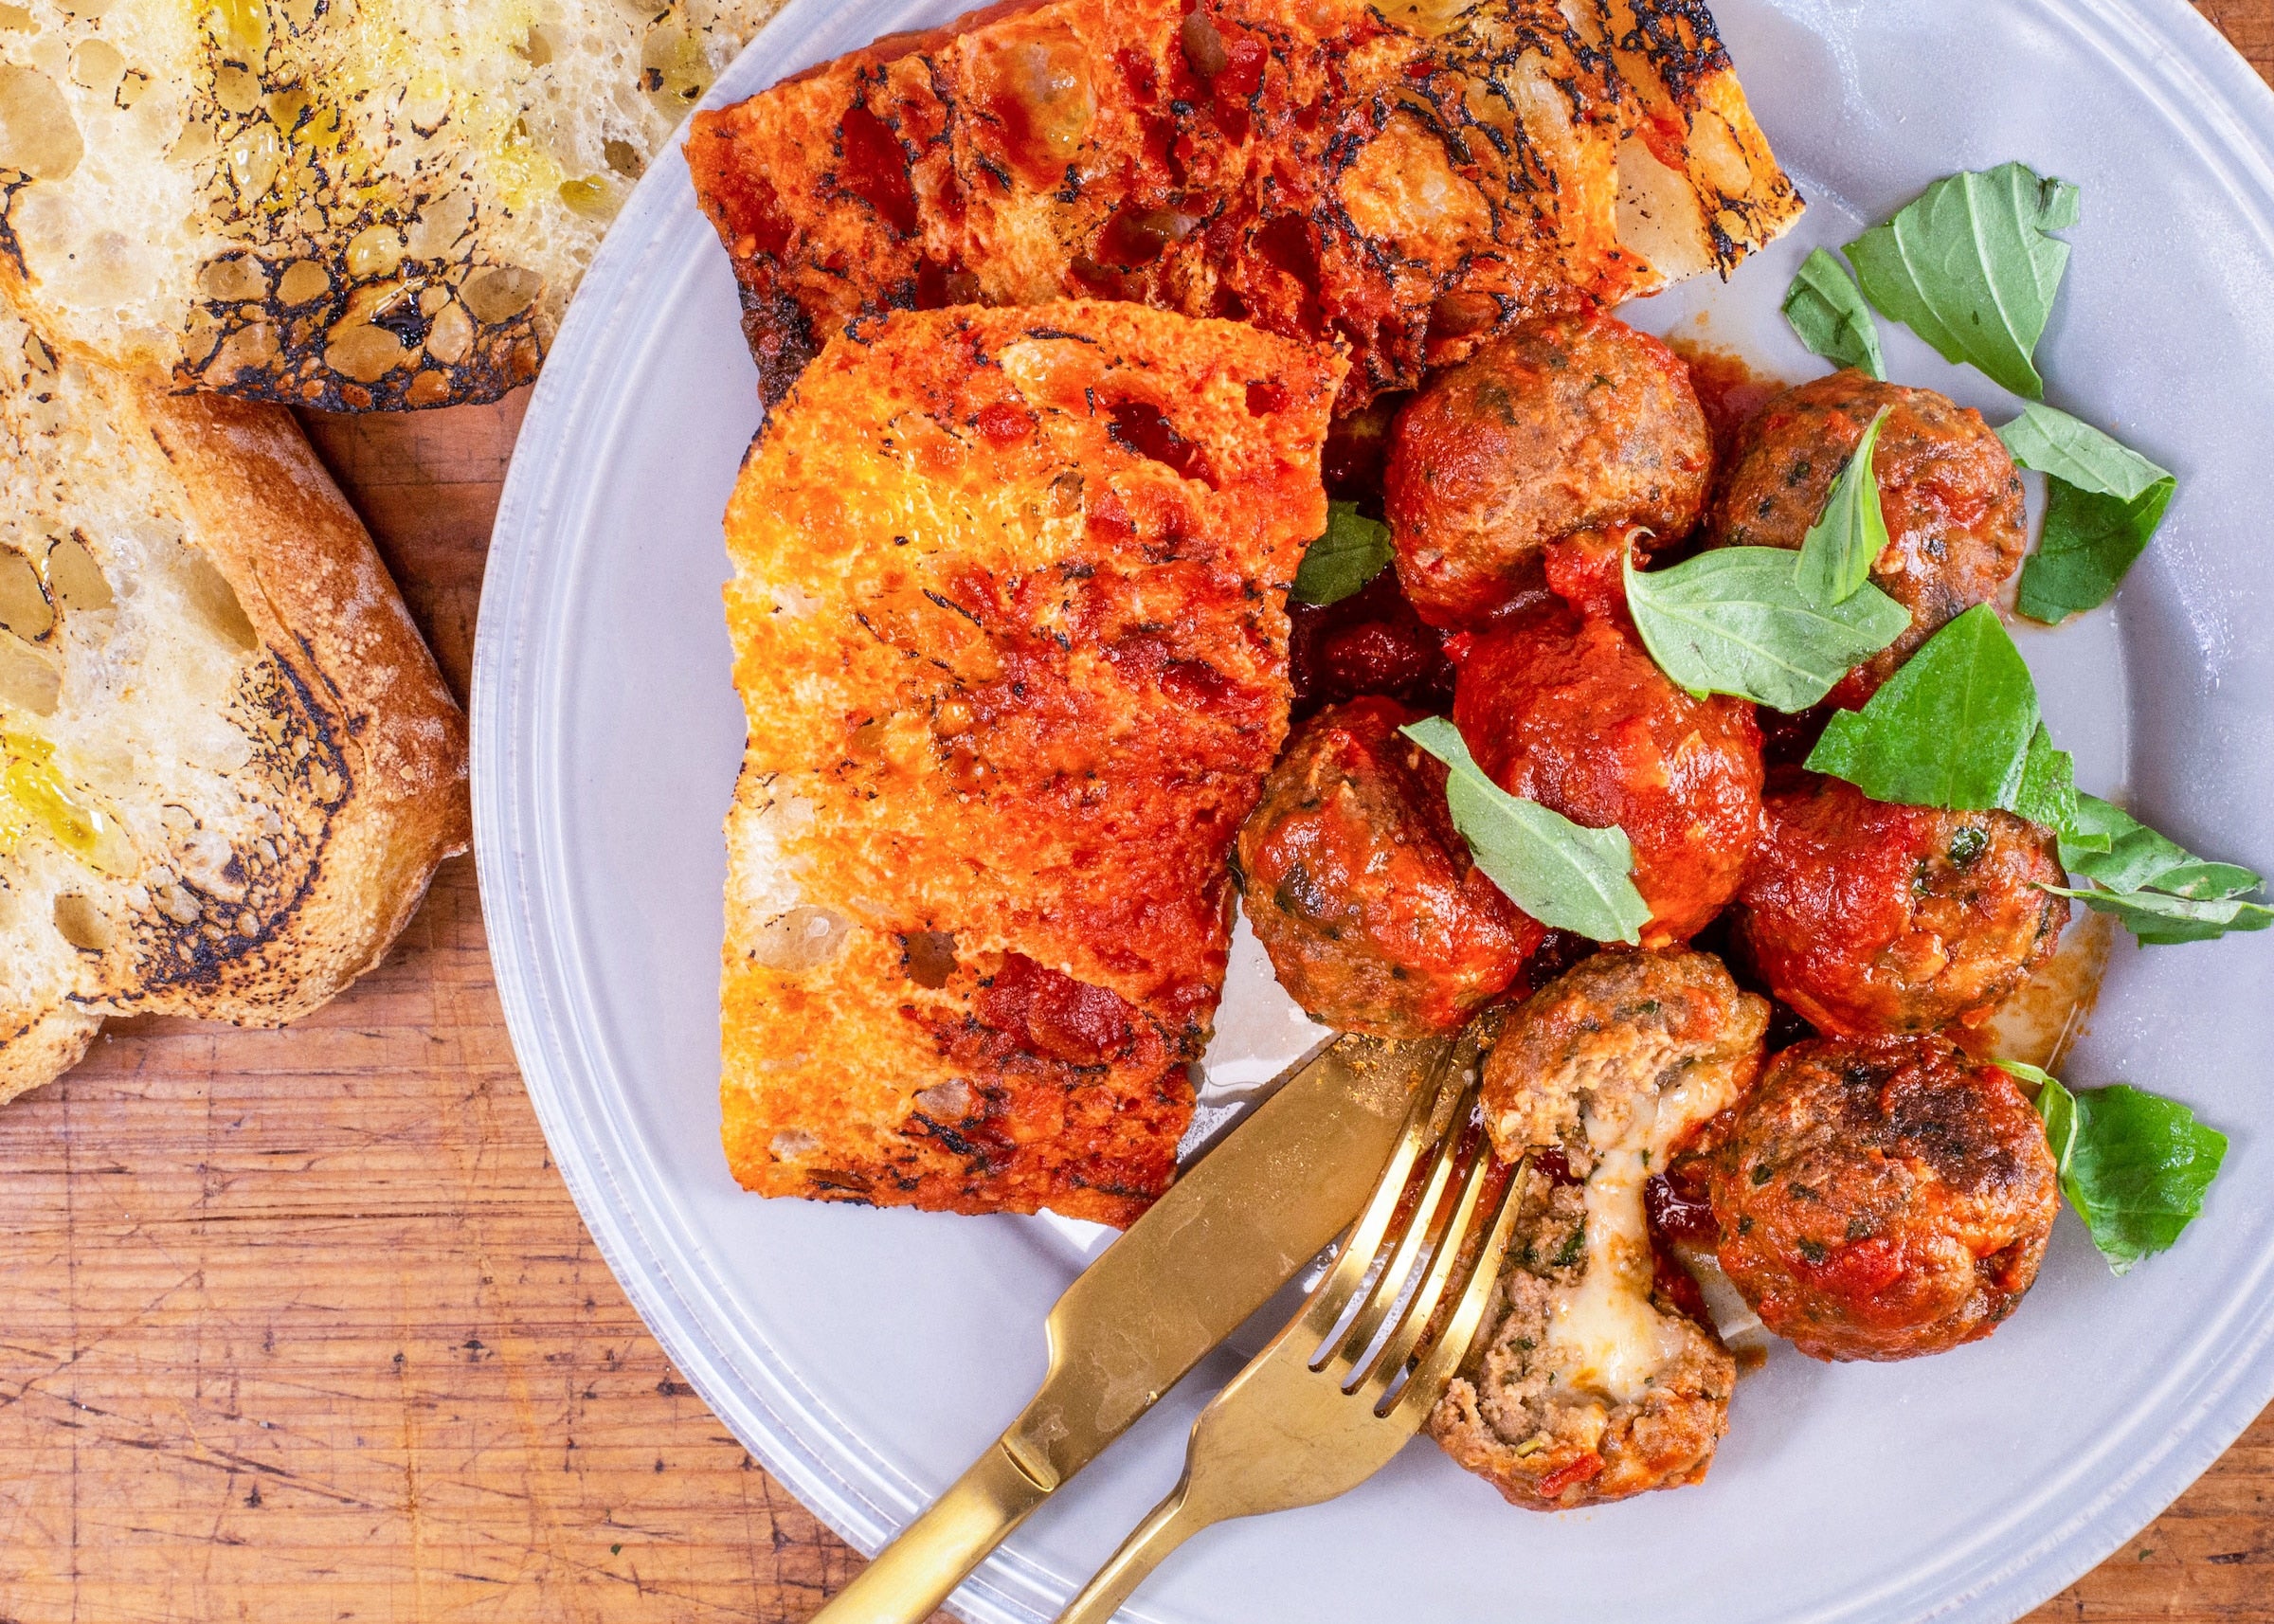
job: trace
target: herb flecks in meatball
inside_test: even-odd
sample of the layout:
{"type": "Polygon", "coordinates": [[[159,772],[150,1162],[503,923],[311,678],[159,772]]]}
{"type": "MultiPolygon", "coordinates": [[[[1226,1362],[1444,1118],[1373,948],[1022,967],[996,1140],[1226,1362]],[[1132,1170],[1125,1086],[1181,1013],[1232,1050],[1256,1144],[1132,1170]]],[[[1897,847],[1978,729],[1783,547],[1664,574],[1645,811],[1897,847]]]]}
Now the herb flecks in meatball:
{"type": "Polygon", "coordinates": [[[2007,1072],[1971,1059],[1940,1038],[1915,1037],[1873,1039],[1811,1039],[1778,1054],[1726,1131],[1710,1182],[1722,1267],[1768,1328],[1819,1360],[1894,1360],[1937,1353],[1989,1335],[2034,1281],[2060,1202],[2055,1169],[2040,1120],[2007,1072]]]}
{"type": "Polygon", "coordinates": [[[1851,369],[1794,388],[1771,400],[1743,428],[1715,506],[1711,528],[1714,545],[1798,549],[1875,414],[1888,410],[1872,459],[1890,542],[1874,565],[1871,580],[1909,611],[1912,624],[1889,648],[1856,669],[1829,695],[1834,706],[1856,709],[1932,634],[1967,608],[1993,600],[2020,565],[2027,548],[2024,491],[2011,455],[1980,415],[1931,390],[1886,385],[1851,369]]]}
{"type": "Polygon", "coordinates": [[[1841,779],[1782,773],[1764,800],[1762,834],[1745,869],[1731,924],[1737,950],[1776,996],[1826,1034],[1859,1037],[1925,1032],[1984,1020],[2052,955],[2069,917],[2069,901],[2041,888],[2066,883],[2052,834],[2004,811],[1959,812],[1875,802],[1841,779]]]}
{"type": "Polygon", "coordinates": [[[1633,882],[1652,913],[1642,941],[1652,947],[1686,941],[1713,919],[1733,896],[1759,829],[1763,773],[1760,733],[1752,705],[1722,695],[1697,700],[1666,678],[1622,615],[1583,615],[1547,598],[1477,638],[1456,679],[1453,718],[1484,772],[1512,795],[1532,800],[1588,828],[1620,827],[1633,848],[1633,882]]]}
{"type": "Polygon", "coordinates": [[[1237,848],[1244,910],[1283,986],[1314,1018],[1344,1030],[1394,1038],[1414,1038],[1455,1030],[1513,981],[1544,932],[1478,870],[1445,804],[1446,768],[1398,732],[1418,713],[1377,696],[1325,711],[1302,726],[1266,781],[1259,803],[1241,830],[1237,848]]]}
{"type": "Polygon", "coordinates": [[[1428,1422],[1431,1434],[1458,1462],[1490,1479],[1513,1505],[1544,1509],[1570,1508],[1699,1481],[1725,1427],[1736,1368],[1727,1351],[1661,1290],[1645,1214],[1645,1185],[1700,1125],[1742,1097],[1759,1068],[1766,1001],[1740,991],[1718,962],[1704,954],[1605,952],[1586,961],[1538,992],[1508,1018],[1486,1065],[1483,1110],[1496,1150],[1507,1160],[1529,1154],[1522,1232],[1496,1290],[1484,1335],[1428,1422]]]}
{"type": "Polygon", "coordinates": [[[1687,534],[1704,514],[1711,478],[1710,437],[1685,364],[1664,344],[1605,315],[1559,316],[1528,324],[1435,378],[1399,414],[1392,437],[1383,490],[1400,579],[1423,618],[1447,626],[1476,624],[1540,579],[1542,550],[1574,532],[1631,524],[1648,527],[1664,542],[1687,534]]]}

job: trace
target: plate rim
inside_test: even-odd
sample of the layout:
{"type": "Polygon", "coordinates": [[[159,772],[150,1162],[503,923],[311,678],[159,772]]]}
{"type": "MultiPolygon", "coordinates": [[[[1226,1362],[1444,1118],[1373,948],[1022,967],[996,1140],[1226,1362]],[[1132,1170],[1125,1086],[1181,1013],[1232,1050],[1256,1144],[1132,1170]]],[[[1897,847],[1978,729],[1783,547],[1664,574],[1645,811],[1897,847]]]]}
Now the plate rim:
{"type": "MultiPolygon", "coordinates": [[[[544,929],[544,842],[519,839],[543,813],[535,799],[556,749],[532,732],[531,754],[484,749],[490,740],[521,741],[516,724],[547,714],[535,701],[558,676],[527,671],[516,659],[532,609],[561,596],[576,568],[549,571],[544,537],[557,520],[553,473],[629,408],[628,389],[589,409],[563,368],[546,367],[531,392],[494,523],[477,619],[469,709],[478,888],[496,983],[519,1071],[551,1154],[597,1251],[648,1328],[704,1402],[799,1501],[866,1556],[892,1537],[915,1503],[914,1489],[852,1430],[822,1423],[826,1448],[809,1431],[827,1408],[776,1355],[761,1370],[730,1377],[697,1259],[675,1255],[652,1196],[619,1175],[632,1147],[566,1083],[562,1068],[606,1075],[561,998],[582,955],[573,940],[544,929]]],[[[2274,1306],[2266,1306],[2242,1344],[2200,1373],[2186,1407],[2153,1449],[2024,1548],[1991,1555],[1950,1576],[1957,1588],[1922,1607],[1893,1597],[1904,1612],[1868,1615],[1888,1624],[1937,1618],[2007,1624],[2101,1563],[2209,1469],[2274,1396],[2274,1306]]],[[[2185,90],[2189,136],[2256,175],[2260,231],[2274,244],[2274,91],[2223,33],[2185,0],[2010,0],[2086,31],[2100,54],[2133,81],[2185,90]]],[[[548,357],[605,343],[627,319],[623,306],[581,295],[631,282],[662,249],[663,225],[684,201],[683,124],[641,181],[588,268],[548,357]]],[[[748,65],[778,42],[802,57],[802,45],[844,33],[843,49],[865,42],[867,30],[846,26],[863,8],[824,0],[788,0],[721,75],[701,104],[707,108],[747,94],[748,65]]],[[[1048,1615],[1031,1603],[1047,1574],[1018,1551],[997,1551],[949,1599],[948,1610],[975,1624],[1038,1624],[1048,1615]]],[[[2238,1290],[2225,1319],[2246,1311],[2251,1298],[2238,1290]]],[[[1824,1619],[1862,1617],[1845,1601],[1824,1619]]],[[[2242,190],[2230,170],[2217,175],[2225,191],[2242,190]]]]}

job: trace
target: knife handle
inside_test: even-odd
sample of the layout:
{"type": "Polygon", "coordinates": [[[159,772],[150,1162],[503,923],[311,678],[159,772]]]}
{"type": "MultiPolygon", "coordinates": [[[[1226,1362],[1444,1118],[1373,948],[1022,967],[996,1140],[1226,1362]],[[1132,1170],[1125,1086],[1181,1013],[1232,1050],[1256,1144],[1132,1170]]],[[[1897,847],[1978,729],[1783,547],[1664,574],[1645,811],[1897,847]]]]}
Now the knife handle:
{"type": "Polygon", "coordinates": [[[1050,1491],[1020,1467],[1003,1440],[999,1440],[812,1619],[809,1624],[923,1624],[973,1568],[1040,1504],[1050,1491]]]}

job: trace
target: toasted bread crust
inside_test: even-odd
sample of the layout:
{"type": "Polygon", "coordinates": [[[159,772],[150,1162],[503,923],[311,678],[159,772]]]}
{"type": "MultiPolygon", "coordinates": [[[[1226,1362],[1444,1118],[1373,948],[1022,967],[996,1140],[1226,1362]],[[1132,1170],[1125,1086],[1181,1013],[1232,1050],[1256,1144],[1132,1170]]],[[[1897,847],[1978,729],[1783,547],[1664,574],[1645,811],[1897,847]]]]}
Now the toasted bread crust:
{"type": "Polygon", "coordinates": [[[54,352],[0,306],[0,469],[13,503],[0,567],[41,595],[0,633],[0,1098],[50,1079],[74,1063],[106,1014],[155,1012],[275,1025],[310,1012],[379,959],[415,908],[438,861],[468,844],[465,724],[362,527],[282,408],[182,395],[54,352]]]}
{"type": "Polygon", "coordinates": [[[774,10],[776,0],[659,0],[644,8],[605,0],[298,0],[191,6],[26,0],[0,32],[0,73],[16,135],[0,168],[0,286],[60,346],[187,388],[334,410],[414,408],[496,398],[532,376],[587,262],[635,180],[721,68],[774,10]]]}
{"type": "Polygon", "coordinates": [[[1609,303],[1707,268],[1726,269],[1796,219],[1801,205],[1754,124],[1707,13],[1692,0],[1626,0],[1577,7],[1552,0],[1490,0],[1447,18],[1341,0],[1056,0],[993,8],[933,33],[895,37],[693,121],[685,148],[699,199],[732,258],[764,392],[777,400],[821,344],[861,316],[960,303],[1021,304],[1068,295],[1137,300],[1196,316],[1236,316],[1286,335],[1347,345],[1344,410],[1417,381],[1525,316],[1590,300],[1609,303]]]}
{"type": "Polygon", "coordinates": [[[180,475],[200,541],[237,594],[269,658],[291,675],[294,695],[336,758],[347,785],[326,821],[323,848],[301,896],[259,956],[218,965],[206,984],[176,983],[135,1001],[138,1008],[179,1006],[177,1012],[265,1025],[285,1023],[316,1008],[378,962],[415,911],[440,861],[468,850],[471,839],[466,723],[365,529],[287,411],[257,403],[146,391],[150,431],[180,475]]]}
{"type": "Polygon", "coordinates": [[[1286,731],[1286,584],[1326,514],[1317,461],[1342,368],[1332,357],[1231,323],[1200,323],[1132,305],[1065,301],[1030,310],[904,313],[831,341],[752,447],[725,521],[736,575],[726,594],[749,739],[728,831],[730,868],[723,994],[725,1146],[736,1178],[755,1191],[976,1212],[1038,1209],[1125,1223],[1167,1183],[1191,1106],[1187,1069],[1206,1041],[1229,943],[1228,850],[1286,731]]]}

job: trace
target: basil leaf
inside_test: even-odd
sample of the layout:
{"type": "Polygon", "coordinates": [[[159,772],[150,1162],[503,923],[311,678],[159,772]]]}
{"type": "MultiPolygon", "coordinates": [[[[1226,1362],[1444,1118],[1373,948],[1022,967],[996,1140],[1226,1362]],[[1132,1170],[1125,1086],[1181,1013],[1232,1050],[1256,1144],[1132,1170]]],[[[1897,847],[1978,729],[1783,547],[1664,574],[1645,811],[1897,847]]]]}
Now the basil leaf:
{"type": "MultiPolygon", "coordinates": [[[[1979,604],[1945,624],[1858,712],[1836,712],[1805,764],[1808,769],[1846,779],[1875,800],[1962,810],[2016,809],[2028,783],[2030,748],[2041,729],[2034,681],[1992,605],[1979,604]]],[[[2050,768],[2041,758],[2040,781],[2050,768]]]]}
{"type": "Polygon", "coordinates": [[[1829,252],[1819,247],[1808,255],[1789,289],[1781,309],[1808,351],[1885,382],[1887,373],[1879,335],[1868,306],[1846,269],[1829,252]]]}
{"type": "Polygon", "coordinates": [[[2053,747],[2048,731],[2041,722],[2033,734],[2025,756],[2020,786],[2008,810],[2059,833],[2072,826],[2076,818],[2079,796],[2074,785],[2073,757],[2053,747]]]}
{"type": "Polygon", "coordinates": [[[1624,566],[1628,606],[1650,654],[1670,679],[1693,694],[1724,693],[1789,713],[1817,704],[1852,667],[1890,645],[1909,623],[1908,612],[1870,584],[1830,609],[1812,604],[1801,589],[1791,550],[1743,546],[1709,550],[1670,568],[1642,572],[1624,566]]]}
{"type": "Polygon", "coordinates": [[[1537,803],[1510,796],[1477,767],[1456,727],[1448,718],[1431,717],[1403,728],[1403,734],[1450,768],[1446,796],[1453,821],[1471,848],[1478,868],[1519,907],[1542,924],[1598,940],[1636,945],[1651,912],[1630,879],[1633,860],[1629,839],[1619,828],[1589,829],[1537,803]]]}
{"type": "Polygon", "coordinates": [[[2071,252],[2068,244],[2047,234],[2077,224],[2080,195],[2073,184],[2043,178],[2022,163],[2011,163],[1988,171],[1960,173],[1937,182],[1886,224],[1868,231],[1845,249],[1863,293],[1880,312],[1911,327],[1947,360],[1971,363],[1996,382],[2030,400],[2042,397],[2044,383],[2032,360],[2071,252]]]}
{"type": "Polygon", "coordinates": [[[2102,889],[2085,890],[2046,886],[2043,890],[2082,902],[2095,911],[2115,915],[2142,946],[2177,945],[2209,940],[2230,933],[2263,930],[2274,925],[2274,908],[2235,897],[2202,900],[2149,890],[2123,892],[2102,889]]]}
{"type": "Polygon", "coordinates": [[[1850,598],[1868,582],[1871,568],[1889,544],[1872,458],[1888,408],[1883,407],[1871,420],[1852,455],[1835,478],[1821,514],[1806,533],[1796,568],[1802,596],[1817,608],[1829,610],[1850,598]]]}
{"type": "Polygon", "coordinates": [[[2083,421],[2052,407],[2030,403],[2019,417],[1996,430],[2015,462],[2082,492],[2135,500],[2162,481],[2173,478],[2171,473],[2083,421]]]}
{"type": "MultiPolygon", "coordinates": [[[[2044,1070],[2025,1062],[1998,1057],[1993,1063],[2031,1088],[2042,1089],[2048,1085],[2059,1086],[2056,1079],[2044,1070]]],[[[2061,1153],[2056,1146],[2056,1161],[2061,1153]]]]}
{"type": "Polygon", "coordinates": [[[2114,804],[2096,797],[2078,793],[2074,815],[2062,833],[2060,855],[2064,866],[2119,893],[2153,889],[2195,900],[2222,900],[2260,889],[2264,882],[2259,875],[2237,865],[2204,861],[2114,804]]]}
{"type": "Polygon", "coordinates": [[[2274,927],[2274,909],[2247,898],[2264,884],[2259,875],[2242,866],[2203,860],[2105,801],[2080,793],[2070,822],[2061,830],[2060,857],[2065,867],[2096,882],[2093,889],[2045,888],[2118,917],[2142,945],[2173,945],[2274,927]]]}
{"type": "MultiPolygon", "coordinates": [[[[2220,1169],[2229,1144],[2225,1135],[2199,1122],[2186,1105],[2121,1084],[2102,1089],[2074,1091],[2034,1068],[2026,1068],[2041,1083],[2036,1107],[2045,1123],[2062,1189],[2115,1273],[2123,1275],[2143,1257],[2168,1249],[2201,1211],[2209,1188],[2220,1169]]],[[[2000,1062],[2008,1071],[2023,1075],[2014,1063],[2000,1062]]]]}
{"type": "Polygon", "coordinates": [[[2048,476],[2048,511],[2037,550],[2025,564],[2016,606],[2031,618],[2050,623],[2105,603],[2158,528],[2177,487],[2175,476],[2091,425],[2053,408],[2032,404],[1997,432],[2017,463],[2048,476]]]}
{"type": "Polygon", "coordinates": [[[1319,605],[1334,604],[1362,590],[1391,562],[1394,553],[1388,526],[1360,514],[1355,502],[1332,501],[1326,532],[1308,546],[1289,594],[1293,601],[1319,605]]]}
{"type": "Polygon", "coordinates": [[[2111,596],[2159,527],[2176,489],[2175,478],[2166,476],[2135,499],[2086,493],[2055,478],[2050,484],[2048,514],[2037,550],[2025,563],[2016,597],[2016,608],[2026,616],[2050,623],[2100,605],[2111,596]]]}

